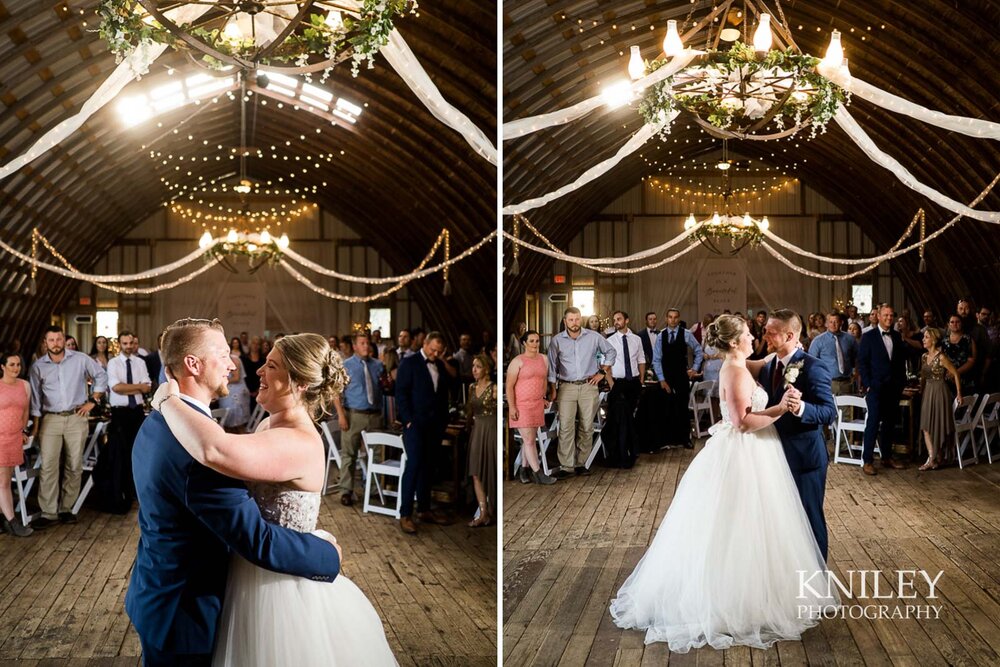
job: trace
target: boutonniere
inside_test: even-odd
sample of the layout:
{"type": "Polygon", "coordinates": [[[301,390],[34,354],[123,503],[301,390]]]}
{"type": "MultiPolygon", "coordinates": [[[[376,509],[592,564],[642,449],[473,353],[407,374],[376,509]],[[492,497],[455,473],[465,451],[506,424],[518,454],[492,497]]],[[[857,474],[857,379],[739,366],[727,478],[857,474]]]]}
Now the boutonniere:
{"type": "Polygon", "coordinates": [[[798,361],[800,362],[791,363],[787,366],[784,372],[784,383],[786,388],[787,388],[795,384],[804,365],[804,361],[798,361]]]}

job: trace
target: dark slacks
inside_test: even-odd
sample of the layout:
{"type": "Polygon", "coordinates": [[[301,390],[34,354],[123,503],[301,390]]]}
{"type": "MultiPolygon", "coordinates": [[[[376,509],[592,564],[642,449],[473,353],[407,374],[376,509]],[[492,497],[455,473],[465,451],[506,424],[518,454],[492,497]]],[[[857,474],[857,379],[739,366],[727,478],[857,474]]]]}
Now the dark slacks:
{"type": "Polygon", "coordinates": [[[212,662],[212,654],[180,654],[159,650],[149,645],[140,635],[140,642],[142,649],[142,659],[144,667],[210,667],[212,662]]]}
{"type": "Polygon", "coordinates": [[[791,471],[809,522],[824,559],[828,556],[828,540],[827,527],[823,509],[827,471],[827,467],[823,466],[806,471],[791,471]]]}
{"type": "Polygon", "coordinates": [[[886,461],[892,459],[892,447],[894,430],[899,412],[899,403],[902,392],[901,388],[891,385],[884,385],[880,387],[871,387],[865,398],[868,410],[867,423],[864,434],[862,459],[864,463],[873,463],[875,438],[878,437],[882,460],[886,461]]]}
{"type": "Polygon", "coordinates": [[[689,406],[690,390],[690,382],[685,370],[683,375],[666,376],[666,380],[673,393],[668,394],[668,400],[666,405],[665,424],[666,439],[668,444],[687,444],[691,442],[691,423],[689,406]]]}
{"type": "Polygon", "coordinates": [[[608,397],[608,417],[602,432],[602,438],[608,452],[608,464],[622,467],[632,467],[637,455],[637,432],[635,415],[641,389],[641,382],[638,378],[628,379],[616,379],[608,397]]]}
{"type": "Polygon", "coordinates": [[[431,489],[437,457],[444,431],[442,426],[435,424],[414,424],[403,430],[403,443],[407,458],[399,491],[403,494],[399,514],[404,517],[413,515],[414,494],[417,500],[417,512],[431,511],[431,489]]]}

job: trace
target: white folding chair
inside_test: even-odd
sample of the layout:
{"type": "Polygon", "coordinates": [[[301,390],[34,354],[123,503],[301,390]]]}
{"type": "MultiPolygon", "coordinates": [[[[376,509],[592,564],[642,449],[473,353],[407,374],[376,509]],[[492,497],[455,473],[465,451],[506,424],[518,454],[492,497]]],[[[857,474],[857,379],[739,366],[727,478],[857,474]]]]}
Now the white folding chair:
{"type": "Polygon", "coordinates": [[[708,434],[708,431],[716,422],[712,400],[712,394],[717,383],[713,380],[695,382],[690,392],[689,407],[692,411],[696,437],[700,438],[708,434]],[[708,416],[708,425],[702,430],[702,420],[704,416],[708,416]]]}
{"type": "Polygon", "coordinates": [[[74,515],[78,513],[90,491],[91,491],[94,485],[93,472],[98,460],[100,439],[107,429],[109,422],[105,421],[96,422],[94,429],[84,449],[82,471],[90,473],[78,497],[71,510],[74,515]]]}
{"type": "Polygon", "coordinates": [[[955,422],[954,437],[956,457],[960,470],[970,463],[979,463],[975,445],[975,430],[983,413],[987,401],[979,402],[979,394],[974,394],[964,397],[960,403],[956,398],[954,405],[954,414],[955,422]]]}
{"type": "MultiPolygon", "coordinates": [[[[862,465],[863,444],[855,444],[850,441],[849,433],[860,433],[862,437],[866,427],[868,408],[864,397],[847,395],[834,396],[837,410],[837,419],[834,431],[834,445],[835,449],[834,462],[855,465],[862,465]],[[847,411],[853,409],[853,418],[847,419],[847,411]]],[[[873,454],[877,453],[881,457],[878,439],[876,438],[873,454]]]]}
{"type": "MultiPolygon", "coordinates": [[[[548,447],[551,441],[550,431],[542,427],[537,427],[536,443],[539,453],[539,461],[543,472],[547,475],[551,474],[546,455],[548,447]]],[[[517,429],[515,428],[513,438],[519,445],[519,450],[514,462],[514,472],[522,465],[522,456],[523,440],[517,429]]]]}
{"type": "Polygon", "coordinates": [[[365,493],[363,511],[384,514],[398,519],[400,515],[402,478],[406,463],[406,454],[401,435],[391,433],[362,431],[362,441],[369,454],[369,464],[366,476],[365,493]],[[382,490],[377,478],[378,474],[397,478],[396,490],[382,490]],[[378,489],[381,505],[371,503],[371,488],[374,480],[378,489]],[[395,507],[386,505],[385,496],[396,497],[395,507]],[[376,462],[375,447],[382,447],[381,461],[376,462]],[[399,459],[389,457],[392,449],[398,449],[400,455],[399,459]]]}
{"type": "MultiPolygon", "coordinates": [[[[320,431],[326,445],[327,453],[326,467],[324,475],[323,494],[329,493],[330,485],[330,465],[335,464],[339,470],[342,466],[342,458],[339,450],[340,446],[337,436],[341,434],[338,422],[331,420],[320,423],[320,431]]],[[[365,462],[367,458],[367,451],[364,447],[358,452],[356,465],[362,472],[363,478],[367,478],[367,467],[365,462]]],[[[382,493],[381,488],[377,486],[380,497],[382,493]]]]}
{"type": "MultiPolygon", "coordinates": [[[[977,453],[985,456],[990,464],[994,463],[991,445],[994,439],[1000,440],[1000,393],[991,393],[984,400],[981,418],[976,426],[976,435],[982,435],[982,439],[977,446],[977,453]],[[991,433],[996,434],[991,438],[991,433]]],[[[1000,452],[997,457],[1000,458],[1000,452]]]]}
{"type": "Polygon", "coordinates": [[[594,439],[592,449],[584,466],[589,469],[596,457],[598,450],[602,450],[606,459],[607,455],[602,438],[602,433],[606,418],[607,407],[606,400],[609,392],[601,392],[599,395],[598,408],[595,418],[593,429],[594,439]]]}
{"type": "Polygon", "coordinates": [[[222,425],[227,416],[228,416],[229,410],[228,408],[218,408],[212,410],[211,413],[212,418],[219,424],[222,425]]]}
{"type": "Polygon", "coordinates": [[[255,432],[260,423],[261,423],[267,414],[262,405],[258,403],[255,407],[251,414],[246,428],[249,433],[255,432]]]}
{"type": "Polygon", "coordinates": [[[16,488],[18,497],[17,510],[20,514],[22,525],[26,526],[40,513],[28,514],[26,500],[35,482],[36,478],[40,475],[41,457],[35,444],[35,437],[30,435],[27,441],[23,446],[25,462],[13,468],[12,477],[12,482],[16,488]]]}

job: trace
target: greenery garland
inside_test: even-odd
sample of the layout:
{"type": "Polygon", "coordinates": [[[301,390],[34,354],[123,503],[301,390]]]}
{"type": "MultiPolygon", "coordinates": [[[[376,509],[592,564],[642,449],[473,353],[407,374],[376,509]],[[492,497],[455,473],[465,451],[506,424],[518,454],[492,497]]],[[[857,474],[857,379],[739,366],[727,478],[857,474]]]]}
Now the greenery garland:
{"type": "Polygon", "coordinates": [[[747,226],[743,226],[724,220],[719,224],[712,224],[710,221],[700,225],[694,230],[689,238],[690,243],[707,242],[714,238],[729,238],[734,248],[737,242],[754,246],[759,245],[763,239],[763,232],[757,224],[753,223],[747,226]]]}
{"type": "MultiPolygon", "coordinates": [[[[259,65],[293,63],[299,66],[307,65],[310,55],[321,54],[324,59],[333,59],[337,54],[350,52],[352,60],[352,75],[357,77],[361,63],[367,62],[367,69],[374,68],[374,55],[387,43],[396,18],[406,13],[417,13],[417,0],[363,0],[357,17],[344,15],[342,25],[334,28],[327,24],[325,14],[311,14],[266,58],[260,58],[259,65]]],[[[173,48],[182,48],[185,44],[156,21],[143,21],[146,14],[137,0],[101,0],[96,11],[101,20],[98,32],[119,63],[141,44],[165,44],[173,48]]],[[[252,60],[257,50],[252,38],[236,41],[227,38],[220,29],[192,28],[186,24],[177,26],[217,51],[229,56],[252,60]]],[[[209,67],[222,70],[227,64],[206,54],[201,60],[209,67]]],[[[327,80],[331,67],[324,71],[322,80],[327,80]]]]}
{"type": "MultiPolygon", "coordinates": [[[[827,124],[836,112],[839,103],[849,103],[849,94],[825,77],[815,71],[819,58],[789,51],[772,50],[760,57],[751,46],[738,41],[727,51],[708,51],[698,64],[690,66],[647,89],[638,107],[646,123],[662,124],[673,110],[685,110],[695,114],[721,130],[739,131],[738,123],[745,120],[748,126],[758,120],[745,116],[742,103],[734,104],[731,98],[707,93],[685,93],[683,87],[674,88],[674,78],[693,69],[714,71],[712,78],[719,81],[733,80],[734,76],[743,82],[779,69],[790,74],[792,84],[797,88],[808,87],[811,93],[806,99],[800,100],[791,95],[770,120],[782,130],[789,121],[795,126],[811,122],[813,136],[825,132],[827,124]]],[[[661,58],[646,64],[651,73],[668,63],[669,59],[661,58]]],[[[669,127],[664,127],[664,133],[669,132],[669,127]]]]}

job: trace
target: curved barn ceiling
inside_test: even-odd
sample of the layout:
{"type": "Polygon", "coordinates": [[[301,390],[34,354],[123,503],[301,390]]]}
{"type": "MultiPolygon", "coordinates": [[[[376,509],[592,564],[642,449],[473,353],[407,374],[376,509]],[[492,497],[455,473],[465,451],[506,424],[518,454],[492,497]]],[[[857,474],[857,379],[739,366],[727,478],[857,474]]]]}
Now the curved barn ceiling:
{"type": "MultiPolygon", "coordinates": [[[[280,144],[288,154],[332,154],[338,157],[296,180],[300,186],[319,186],[310,200],[351,226],[398,273],[409,272],[422,258],[443,226],[451,230],[451,248],[456,255],[495,228],[496,169],[471,149],[461,136],[435,119],[385,60],[377,57],[375,67],[352,79],[349,66],[339,66],[323,86],[365,108],[357,124],[331,124],[305,111],[269,104],[252,112],[248,145],[267,147],[280,144]]],[[[240,146],[240,108],[238,100],[177,108],[137,127],[125,128],[113,102],[93,116],[79,131],[19,172],[0,183],[0,227],[4,240],[18,248],[30,248],[31,229],[36,226],[80,269],[86,271],[121,238],[162,206],[169,195],[147,149],[190,156],[215,155],[216,145],[240,146]]],[[[95,2],[53,2],[34,0],[0,0],[0,164],[24,152],[40,135],[74,114],[114,69],[116,60],[96,34],[95,2]]],[[[492,3],[461,0],[423,0],[418,17],[408,15],[397,22],[398,29],[443,95],[489,136],[496,135],[496,8],[492,3]]],[[[445,330],[492,326],[494,305],[495,245],[490,245],[453,268],[454,284],[476,284],[476,290],[456,289],[454,297],[442,298],[440,276],[409,285],[427,321],[445,330]]],[[[3,321],[4,339],[38,331],[73,291],[77,283],[40,271],[37,292],[45,298],[6,293],[18,303],[3,321]]],[[[195,71],[184,55],[168,50],[141,81],[130,85],[124,93],[148,91],[195,71]]],[[[253,159],[250,174],[260,180],[288,178],[288,162],[253,159]]],[[[206,180],[233,171],[233,163],[225,160],[197,167],[206,180]]],[[[9,285],[13,270],[22,273],[27,269],[6,256],[0,257],[0,274],[9,285]]]]}
{"type": "MultiPolygon", "coordinates": [[[[909,2],[905,0],[787,0],[780,4],[797,45],[806,53],[823,56],[833,28],[841,31],[852,75],[909,100],[946,113],[1000,121],[1000,39],[1000,3],[990,0],[909,2]]],[[[504,121],[558,110],[599,93],[603,83],[624,79],[630,45],[638,44],[647,59],[659,53],[668,19],[705,18],[717,3],[703,0],[681,1],[518,0],[503,3],[504,121]]],[[[927,211],[929,233],[953,215],[901,184],[892,174],[871,162],[832,121],[828,132],[810,141],[799,139],[776,142],[729,142],[737,153],[781,168],[798,161],[793,175],[826,197],[862,227],[878,248],[888,249],[898,238],[920,206],[927,211]]],[[[917,178],[956,200],[969,203],[1000,173],[1000,152],[996,143],[944,131],[855,98],[849,110],[878,145],[905,165],[917,178]]],[[[602,108],[580,120],[504,143],[504,204],[539,196],[576,179],[586,168],[614,154],[643,123],[635,107],[609,111],[602,108]]],[[[1000,303],[1000,282],[997,277],[1000,227],[965,219],[927,248],[931,274],[918,274],[916,252],[893,261],[893,268],[917,303],[954,306],[957,295],[968,294],[993,304],[1000,303]]],[[[606,205],[652,173],[645,159],[671,165],[667,144],[654,140],[606,174],[580,190],[526,215],[555,243],[563,247],[606,205]]],[[[516,304],[548,275],[552,260],[525,252],[518,277],[505,277],[505,304],[516,304]]],[[[696,138],[707,136],[681,114],[671,135],[691,142],[685,160],[718,151],[719,141],[706,141],[695,149],[696,138]]],[[[1000,211],[1000,187],[976,208],[1000,211]]]]}

